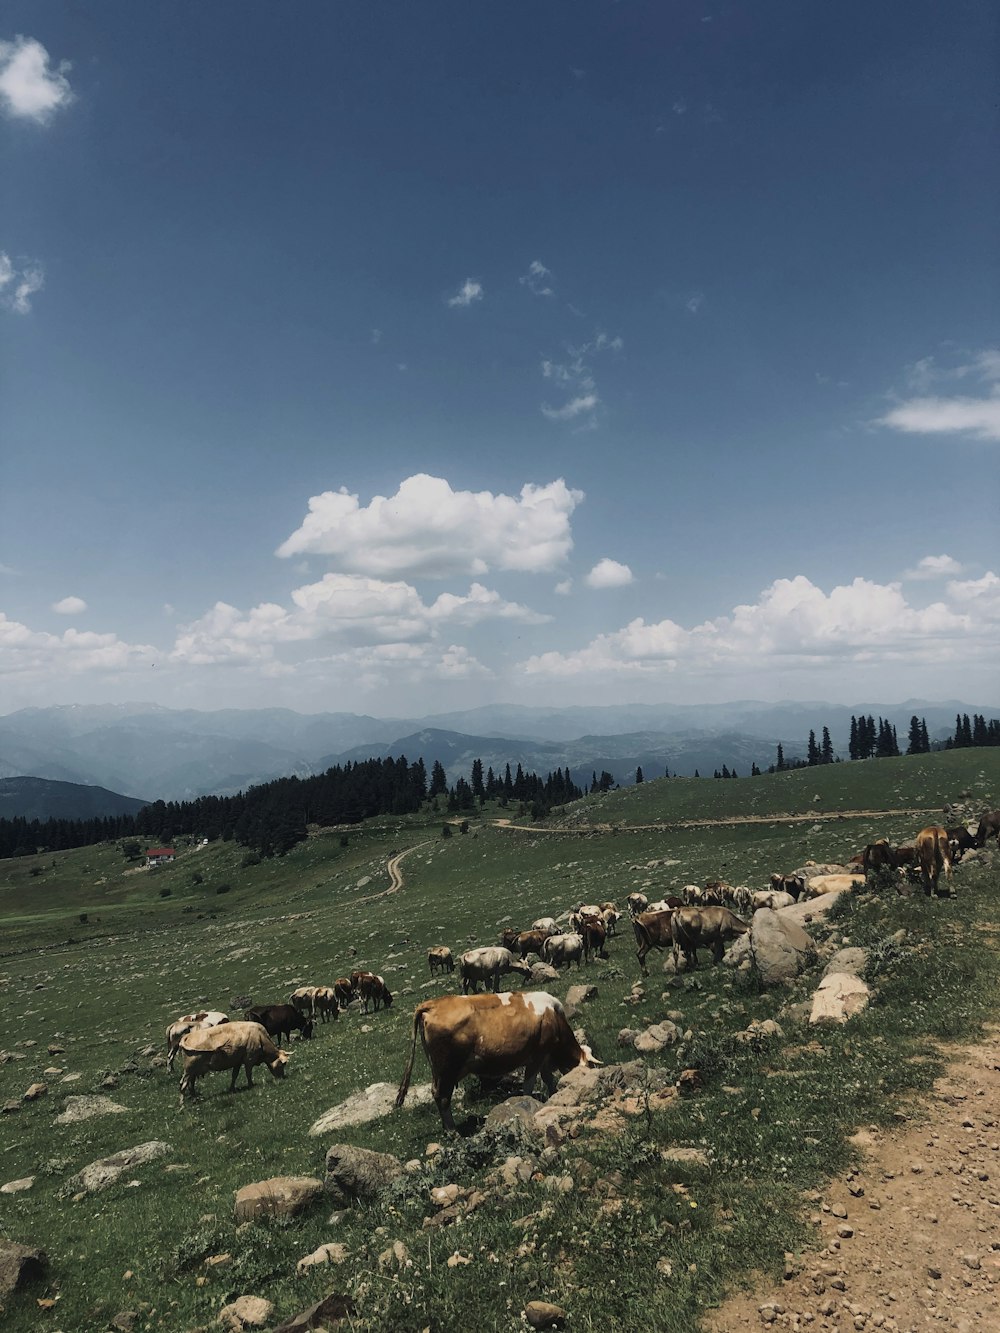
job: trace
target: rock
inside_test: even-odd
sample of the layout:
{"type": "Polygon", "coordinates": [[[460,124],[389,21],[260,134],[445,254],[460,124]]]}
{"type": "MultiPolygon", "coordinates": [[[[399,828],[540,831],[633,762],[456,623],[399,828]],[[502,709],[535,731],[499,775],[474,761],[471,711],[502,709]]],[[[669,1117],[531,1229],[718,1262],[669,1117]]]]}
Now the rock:
{"type": "Polygon", "coordinates": [[[351,1202],[357,1199],[368,1199],[377,1195],[403,1172],[402,1163],[393,1154],[385,1154],[345,1144],[335,1144],[329,1148],[326,1157],[326,1175],[323,1188],[339,1201],[351,1202]]]}
{"type": "Polygon", "coordinates": [[[557,1305],[542,1301],[530,1301],[524,1308],[524,1315],[531,1328],[538,1329],[562,1328],[567,1318],[567,1312],[557,1305]]]}
{"type": "Polygon", "coordinates": [[[711,1163],[707,1154],[702,1149],[687,1147],[673,1147],[662,1150],[660,1154],[662,1160],[666,1162],[693,1165],[710,1169],[711,1163]]]}
{"type": "Polygon", "coordinates": [[[44,1277],[47,1266],[47,1256],[41,1248],[26,1246],[10,1240],[0,1238],[0,1297],[10,1294],[19,1286],[44,1277]]]}
{"type": "Polygon", "coordinates": [[[220,1309],[218,1321],[225,1329],[235,1333],[247,1328],[259,1328],[269,1323],[274,1307],[270,1301],[256,1296],[242,1296],[220,1309]]]}
{"type": "Polygon", "coordinates": [[[577,984],[569,987],[566,994],[564,1005],[567,1009],[586,1003],[597,998],[599,993],[596,985],[588,984],[577,984]]]}
{"type": "Polygon", "coordinates": [[[321,1246],[298,1261],[296,1267],[296,1272],[300,1275],[315,1266],[327,1264],[340,1264],[345,1262],[349,1256],[348,1247],[342,1243],[329,1243],[321,1246]]]}
{"type": "Polygon", "coordinates": [[[859,976],[850,973],[838,972],[825,975],[814,995],[809,1022],[813,1024],[824,1022],[844,1023],[868,1006],[870,998],[870,988],[859,976]]]}
{"type": "Polygon", "coordinates": [[[11,1100],[3,1104],[0,1110],[0,1114],[8,1115],[19,1112],[22,1108],[20,1100],[11,1100]]]}
{"type": "MultiPolygon", "coordinates": [[[[310,1136],[321,1136],[348,1126],[366,1123],[389,1114],[394,1108],[398,1089],[396,1084],[374,1083],[333,1107],[316,1120],[309,1130],[310,1136]]],[[[412,1108],[432,1102],[430,1082],[410,1087],[406,1104],[412,1108]]]]}
{"type": "Polygon", "coordinates": [[[70,1189],[86,1193],[98,1192],[113,1184],[127,1171],[165,1156],[170,1150],[170,1145],[159,1141],[150,1141],[96,1161],[85,1167],[80,1173],[69,1180],[68,1185],[70,1189]]]}
{"type": "Polygon", "coordinates": [[[625,1028],[619,1031],[617,1037],[617,1045],[624,1047],[634,1046],[636,1039],[640,1034],[639,1029],[625,1028]]]}
{"type": "Polygon", "coordinates": [[[234,1217],[239,1223],[263,1216],[295,1216],[321,1195],[323,1187],[322,1182],[312,1177],[281,1176],[243,1186],[236,1194],[234,1206],[234,1217]]]}
{"type": "Polygon", "coordinates": [[[378,1261],[380,1268],[400,1271],[407,1267],[412,1267],[412,1261],[407,1248],[403,1242],[397,1239],[393,1242],[391,1246],[379,1254],[378,1261]]]}
{"type": "Polygon", "coordinates": [[[48,1088],[45,1083],[33,1083],[25,1092],[22,1099],[25,1101],[34,1101],[47,1094],[48,1088]]]}
{"type": "Polygon", "coordinates": [[[99,1095],[72,1096],[66,1098],[65,1109],[54,1121],[58,1124],[72,1124],[102,1115],[127,1112],[127,1108],[113,1102],[110,1098],[99,1095]]]}
{"type": "Polygon", "coordinates": [[[139,1318],[139,1312],[131,1310],[124,1310],[118,1312],[110,1322],[109,1327],[114,1333],[133,1333],[139,1318]]]}
{"type": "Polygon", "coordinates": [[[356,1306],[350,1298],[336,1293],[331,1293],[278,1327],[274,1333],[303,1333],[307,1330],[322,1329],[348,1320],[357,1314],[356,1306]]]}
{"type": "Polygon", "coordinates": [[[762,1041],[781,1039],[785,1036],[783,1030],[775,1020],[771,1019],[752,1022],[747,1029],[736,1034],[736,1039],[748,1045],[755,1045],[762,1041]]]}
{"type": "Polygon", "coordinates": [[[816,951],[814,942],[799,923],[782,914],[792,909],[773,910],[761,909],[754,913],[750,933],[738,939],[723,961],[729,966],[736,966],[748,958],[752,959],[764,985],[777,985],[793,980],[813,958],[816,951]]]}
{"type": "Polygon", "coordinates": [[[534,986],[559,980],[559,972],[550,965],[542,962],[536,962],[531,967],[527,982],[534,986]]]}
{"type": "Polygon", "coordinates": [[[35,1181],[36,1177],[30,1176],[22,1179],[12,1181],[0,1186],[0,1194],[14,1194],[27,1191],[31,1189],[35,1181]]]}
{"type": "Polygon", "coordinates": [[[534,1120],[535,1114],[541,1109],[542,1103],[532,1096],[522,1095],[509,1098],[491,1109],[486,1118],[485,1126],[491,1128],[499,1125],[517,1122],[529,1133],[539,1132],[534,1120]]]}
{"type": "Polygon", "coordinates": [[[867,961],[868,953],[864,948],[852,946],[840,950],[831,957],[824,971],[824,977],[836,973],[845,973],[860,976],[867,961]]]}
{"type": "Polygon", "coordinates": [[[636,1050],[644,1054],[657,1053],[678,1041],[680,1037],[680,1032],[676,1025],[668,1020],[659,1023],[653,1024],[635,1038],[633,1044],[636,1050]]]}

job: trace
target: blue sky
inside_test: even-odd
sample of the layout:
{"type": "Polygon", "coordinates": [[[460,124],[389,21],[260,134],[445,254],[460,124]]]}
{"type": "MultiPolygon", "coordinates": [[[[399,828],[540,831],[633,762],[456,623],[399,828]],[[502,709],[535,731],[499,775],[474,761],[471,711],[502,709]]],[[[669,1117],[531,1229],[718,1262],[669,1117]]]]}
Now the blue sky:
{"type": "Polygon", "coordinates": [[[500,700],[530,703],[805,698],[1000,698],[998,206],[995,7],[987,3],[861,5],[604,3],[377,5],[234,3],[43,8],[14,1],[0,30],[0,291],[2,478],[0,517],[0,712],[31,704],[153,699],[172,706],[268,706],[413,714],[500,700]]]}

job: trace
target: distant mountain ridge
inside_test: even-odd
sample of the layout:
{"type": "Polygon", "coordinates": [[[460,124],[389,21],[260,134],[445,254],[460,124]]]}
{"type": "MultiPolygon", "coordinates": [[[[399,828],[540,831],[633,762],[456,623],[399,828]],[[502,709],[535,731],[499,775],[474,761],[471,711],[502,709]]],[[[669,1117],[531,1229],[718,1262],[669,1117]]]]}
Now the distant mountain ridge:
{"type": "Polygon", "coordinates": [[[648,775],[707,773],[724,764],[745,776],[754,762],[764,768],[773,761],[780,740],[787,759],[804,754],[809,730],[829,726],[835,750],[846,758],[851,715],[871,714],[894,723],[903,746],[911,715],[925,717],[932,740],[952,734],[956,713],[1000,715],[996,706],[910,700],[897,704],[830,705],[822,702],[778,704],[744,701],[713,705],[611,705],[558,708],[499,704],[421,718],[379,718],[348,713],[300,714],[288,709],[174,710],[155,704],[71,705],[25,709],[0,717],[0,778],[25,775],[119,792],[144,791],[152,799],[192,799],[205,794],[227,794],[281,776],[308,776],[333,764],[390,754],[442,762],[450,780],[467,775],[475,757],[496,770],[507,763],[540,773],[567,767],[580,785],[605,768],[621,783],[632,781],[638,766],[648,775]]]}
{"type": "Polygon", "coordinates": [[[0,818],[9,819],[22,817],[30,821],[36,819],[43,822],[51,818],[76,821],[135,813],[149,802],[143,799],[126,796],[97,786],[84,785],[29,776],[19,776],[0,779],[0,818]]]}

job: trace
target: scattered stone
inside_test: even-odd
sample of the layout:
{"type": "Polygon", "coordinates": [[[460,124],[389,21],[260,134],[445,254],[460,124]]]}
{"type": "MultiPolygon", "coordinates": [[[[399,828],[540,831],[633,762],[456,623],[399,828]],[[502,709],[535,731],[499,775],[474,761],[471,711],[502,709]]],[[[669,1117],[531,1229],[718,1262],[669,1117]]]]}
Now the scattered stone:
{"type": "Polygon", "coordinates": [[[467,1256],[456,1251],[446,1260],[448,1268],[453,1268],[466,1265],[471,1264],[472,1260],[471,1256],[467,1256]]]}
{"type": "Polygon", "coordinates": [[[20,1100],[11,1100],[3,1104],[0,1113],[6,1115],[17,1113],[22,1109],[20,1100]]]}
{"type": "Polygon", "coordinates": [[[837,1236],[844,1240],[854,1236],[854,1228],[846,1223],[841,1223],[837,1228],[837,1236]]]}
{"type": "Polygon", "coordinates": [[[30,1176],[22,1179],[12,1181],[0,1186],[0,1194],[14,1194],[27,1191],[31,1189],[35,1181],[36,1176],[30,1176]]]}
{"type": "Polygon", "coordinates": [[[378,1194],[403,1172],[402,1164],[397,1157],[345,1144],[335,1144],[329,1148],[326,1157],[326,1176],[322,1187],[337,1200],[347,1202],[370,1198],[378,1194]]]}
{"type": "Polygon", "coordinates": [[[294,1216],[319,1197],[323,1188],[322,1182],[312,1177],[279,1176],[244,1186],[235,1194],[234,1215],[238,1223],[264,1216],[294,1216]]]}
{"type": "Polygon", "coordinates": [[[0,1297],[8,1295],[18,1287],[43,1277],[47,1267],[47,1256],[42,1249],[23,1245],[0,1237],[0,1297]]]}
{"type": "Polygon", "coordinates": [[[131,1310],[124,1310],[117,1313],[110,1322],[109,1328],[116,1333],[133,1333],[139,1318],[139,1312],[131,1310]]]}
{"type": "Polygon", "coordinates": [[[813,996],[810,1024],[825,1022],[844,1023],[867,1007],[870,999],[870,988],[859,976],[846,972],[827,972],[813,996]]]}
{"type": "Polygon", "coordinates": [[[567,1317],[567,1312],[557,1305],[542,1301],[530,1301],[524,1308],[524,1315],[531,1328],[538,1329],[563,1328],[567,1317]]]}
{"type": "MultiPolygon", "coordinates": [[[[310,1136],[317,1137],[339,1130],[344,1127],[366,1123],[389,1114],[394,1108],[398,1089],[397,1085],[382,1082],[370,1085],[332,1108],[315,1121],[308,1131],[310,1136]]],[[[413,1108],[432,1102],[430,1082],[411,1087],[405,1104],[413,1108]]]]}
{"type": "Polygon", "coordinates": [[[307,1330],[319,1330],[351,1319],[358,1313],[355,1304],[349,1297],[335,1293],[331,1293],[278,1327],[274,1333],[303,1333],[307,1330]]]}
{"type": "Polygon", "coordinates": [[[677,1026],[668,1020],[664,1020],[649,1027],[638,1035],[633,1043],[636,1050],[643,1054],[655,1054],[676,1043],[680,1038],[680,1032],[677,1026]]]}
{"type": "Polygon", "coordinates": [[[662,1150],[660,1155],[662,1161],[667,1162],[694,1165],[710,1169],[711,1163],[709,1157],[703,1150],[691,1147],[673,1147],[662,1150]]]}
{"type": "Polygon", "coordinates": [[[617,1037],[617,1045],[621,1047],[629,1047],[634,1046],[636,1040],[640,1033],[640,1029],[624,1028],[619,1031],[617,1037]]]}
{"type": "Polygon", "coordinates": [[[65,1053],[65,1046],[58,1043],[50,1043],[47,1048],[47,1053],[51,1055],[56,1055],[65,1053]]]}
{"type": "Polygon", "coordinates": [[[837,973],[844,973],[861,976],[868,957],[868,951],[863,948],[852,946],[841,949],[831,957],[824,971],[824,977],[837,973]]]}
{"type": "Polygon", "coordinates": [[[559,980],[559,971],[550,965],[542,962],[536,962],[531,967],[526,983],[535,986],[545,983],[550,983],[559,980]]]}
{"type": "Polygon", "coordinates": [[[537,1134],[540,1128],[535,1122],[535,1114],[542,1108],[542,1103],[534,1097],[527,1095],[519,1095],[507,1099],[491,1109],[486,1118],[485,1126],[490,1128],[504,1124],[518,1123],[530,1134],[537,1134]]]}
{"type": "Polygon", "coordinates": [[[45,1083],[32,1083],[23,1095],[23,1101],[34,1101],[47,1094],[48,1088],[45,1083]]]}
{"type": "Polygon", "coordinates": [[[263,1298],[252,1296],[242,1296],[220,1309],[218,1321],[225,1329],[235,1333],[247,1328],[260,1328],[269,1323],[274,1309],[273,1303],[263,1298]]]}
{"type": "Polygon", "coordinates": [[[329,1243],[321,1246],[298,1261],[296,1267],[296,1272],[300,1275],[315,1266],[327,1264],[343,1264],[349,1256],[348,1247],[342,1243],[329,1243]]]}
{"type": "Polygon", "coordinates": [[[68,1187],[86,1194],[100,1191],[113,1184],[126,1172],[164,1156],[170,1151],[170,1145],[160,1141],[150,1141],[96,1161],[88,1165],[68,1182],[68,1187]]]}
{"type": "Polygon", "coordinates": [[[566,993],[564,1007],[568,1010],[597,998],[599,993],[596,985],[588,984],[577,984],[569,987],[566,993]]]}
{"type": "Polygon", "coordinates": [[[379,1254],[378,1261],[380,1268],[400,1270],[412,1266],[412,1261],[407,1248],[403,1242],[397,1239],[393,1242],[391,1246],[379,1254]]]}
{"type": "Polygon", "coordinates": [[[56,1124],[72,1124],[102,1115],[126,1112],[128,1108],[115,1103],[110,1098],[99,1095],[70,1096],[65,1099],[65,1110],[54,1119],[56,1124]]]}

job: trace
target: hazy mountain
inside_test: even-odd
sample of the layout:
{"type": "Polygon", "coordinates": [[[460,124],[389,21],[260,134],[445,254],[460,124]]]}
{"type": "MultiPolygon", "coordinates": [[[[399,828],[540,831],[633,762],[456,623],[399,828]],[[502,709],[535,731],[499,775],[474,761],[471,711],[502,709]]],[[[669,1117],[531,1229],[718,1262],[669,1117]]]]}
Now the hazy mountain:
{"type": "Polygon", "coordinates": [[[134,814],[149,802],[142,799],[127,796],[99,787],[26,776],[0,778],[0,818],[9,819],[19,817],[44,821],[50,818],[78,820],[122,814],[134,814]]]}
{"type": "Polygon", "coordinates": [[[932,739],[942,739],[953,733],[956,713],[1000,715],[996,706],[910,700],[899,704],[830,705],[821,702],[777,704],[743,701],[712,705],[615,705],[557,708],[498,704],[426,718],[382,719],[347,713],[302,714],[286,709],[172,710],[155,704],[81,705],[25,709],[0,718],[0,777],[25,775],[122,791],[143,791],[153,799],[188,799],[207,793],[229,793],[282,775],[306,776],[338,762],[388,753],[443,763],[451,781],[468,772],[475,757],[501,771],[507,761],[541,773],[568,766],[580,784],[605,767],[620,781],[631,781],[638,765],[648,777],[661,775],[665,766],[680,774],[709,773],[723,765],[747,774],[753,761],[763,768],[773,761],[779,740],[788,759],[805,754],[808,732],[828,725],[835,750],[846,758],[851,715],[870,714],[893,722],[904,747],[911,715],[925,716],[932,739]]]}

